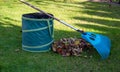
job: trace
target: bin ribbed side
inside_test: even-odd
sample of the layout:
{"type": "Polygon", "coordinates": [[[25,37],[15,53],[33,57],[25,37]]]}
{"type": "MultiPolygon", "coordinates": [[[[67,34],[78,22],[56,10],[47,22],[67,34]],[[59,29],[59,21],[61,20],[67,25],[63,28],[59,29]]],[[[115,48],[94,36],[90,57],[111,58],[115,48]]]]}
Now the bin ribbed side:
{"type": "Polygon", "coordinates": [[[30,14],[24,14],[22,17],[22,46],[23,50],[33,52],[45,52],[50,50],[51,49],[51,45],[53,41],[53,19],[51,18],[38,18],[40,17],[36,18],[35,16],[31,16],[35,14],[36,13],[32,13],[30,14]]]}

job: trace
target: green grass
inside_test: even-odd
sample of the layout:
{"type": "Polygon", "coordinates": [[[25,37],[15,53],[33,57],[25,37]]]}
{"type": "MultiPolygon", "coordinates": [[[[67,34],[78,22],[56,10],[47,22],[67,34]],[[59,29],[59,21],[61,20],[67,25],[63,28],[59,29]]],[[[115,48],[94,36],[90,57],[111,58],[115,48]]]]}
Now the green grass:
{"type": "MultiPolygon", "coordinates": [[[[102,61],[97,57],[97,53],[93,52],[93,56],[92,58],[74,57],[63,57],[51,51],[43,53],[33,53],[27,52],[22,50],[21,43],[21,25],[21,20],[22,14],[34,12],[36,12],[37,11],[15,0],[0,0],[0,72],[120,72],[120,68],[119,70],[120,64],[120,36],[120,7],[116,6],[112,6],[110,9],[107,4],[101,3],[95,3],[89,2],[82,0],[77,0],[71,3],[63,3],[62,1],[46,0],[26,0],[45,11],[53,14],[57,17],[67,22],[76,27],[84,30],[101,34],[108,36],[111,40],[112,41],[111,54],[107,60],[102,61]],[[20,51],[15,51],[18,50],[20,51]]],[[[70,28],[63,25],[56,21],[54,21],[55,36],[55,40],[59,40],[60,38],[67,37],[75,37],[80,38],[80,34],[71,29],[70,28]]]]}

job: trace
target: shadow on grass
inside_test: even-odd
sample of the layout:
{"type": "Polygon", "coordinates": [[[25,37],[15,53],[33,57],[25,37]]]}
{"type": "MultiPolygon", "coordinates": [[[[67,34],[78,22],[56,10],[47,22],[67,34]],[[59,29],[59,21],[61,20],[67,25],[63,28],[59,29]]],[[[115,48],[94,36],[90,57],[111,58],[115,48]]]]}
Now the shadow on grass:
{"type": "Polygon", "coordinates": [[[84,9],[86,9],[82,12],[90,15],[95,15],[100,17],[104,17],[113,18],[120,19],[120,7],[114,6],[110,8],[108,6],[106,3],[90,2],[88,1],[84,2],[77,3],[83,5],[84,5],[84,9]]]}
{"type": "Polygon", "coordinates": [[[36,4],[36,5],[41,6],[41,5],[46,6],[46,5],[49,6],[54,5],[55,7],[62,8],[68,7],[77,8],[81,8],[78,6],[74,6],[74,4],[73,6],[74,2],[72,3],[70,2],[66,3],[68,2],[54,0],[40,0],[42,1],[34,0],[35,1],[31,0],[27,0],[30,1],[36,4]]]}
{"type": "Polygon", "coordinates": [[[0,49],[6,49],[4,50],[9,49],[11,49],[8,47],[14,47],[12,48],[16,47],[14,48],[21,47],[21,32],[20,34],[21,27],[17,26],[11,22],[15,22],[13,23],[17,22],[18,22],[18,21],[8,17],[0,17],[3,19],[0,19],[0,34],[1,32],[0,37],[0,46],[1,48],[0,49]]]}
{"type": "MultiPolygon", "coordinates": [[[[74,19],[85,21],[93,23],[97,23],[98,25],[102,25],[106,26],[110,28],[112,27],[118,29],[120,29],[119,25],[120,27],[119,23],[120,25],[120,21],[109,20],[101,19],[92,18],[82,17],[74,17],[74,19]]],[[[89,26],[89,28],[90,28],[90,27],[89,26]]]]}
{"type": "Polygon", "coordinates": [[[79,20],[85,21],[93,24],[77,24],[78,26],[82,26],[83,27],[92,29],[96,30],[103,31],[107,34],[106,35],[108,34],[109,36],[110,34],[112,39],[115,35],[114,35],[116,32],[116,36],[119,32],[120,34],[120,9],[119,7],[115,7],[109,8],[103,3],[88,2],[84,2],[80,3],[77,4],[81,4],[84,5],[84,9],[83,11],[79,11],[85,14],[90,15],[91,17],[83,17],[77,16],[73,17],[74,19],[79,20]],[[101,17],[105,18],[107,19],[98,18],[101,17]],[[92,17],[93,16],[96,16],[96,18],[92,17]],[[96,25],[94,25],[95,22],[96,25]],[[104,26],[99,26],[102,25],[104,26]]]}
{"type": "Polygon", "coordinates": [[[59,30],[55,29],[54,34],[56,40],[58,40],[62,38],[67,38],[74,37],[72,38],[76,37],[74,38],[80,38],[81,37],[80,33],[79,33],[75,31],[67,31],[59,30]]]}
{"type": "MultiPolygon", "coordinates": [[[[120,13],[119,15],[120,11],[120,9],[119,11],[120,7],[116,7],[114,6],[110,8],[108,6],[106,3],[102,3],[92,2],[87,1],[83,2],[71,3],[65,4],[67,3],[59,2],[60,1],[57,2],[53,0],[49,1],[49,0],[42,1],[44,0],[39,1],[37,0],[34,1],[30,0],[28,1],[31,1],[37,5],[41,6],[42,5],[46,6],[45,5],[51,6],[49,5],[53,5],[59,8],[63,8],[67,9],[65,7],[77,8],[81,8],[85,9],[81,11],[82,10],[75,11],[78,12],[85,14],[96,16],[100,17],[111,18],[120,19],[120,13]],[[85,7],[78,6],[81,5],[85,7]]],[[[79,19],[81,17],[74,17],[75,19],[79,19]]],[[[97,20],[95,21],[99,21],[101,20],[97,20]]],[[[116,21],[116,22],[120,22],[120,21],[116,21]]],[[[67,10],[69,11],[68,8],[67,10]]]]}
{"type": "Polygon", "coordinates": [[[2,66],[0,64],[0,72],[2,71],[2,66]]]}

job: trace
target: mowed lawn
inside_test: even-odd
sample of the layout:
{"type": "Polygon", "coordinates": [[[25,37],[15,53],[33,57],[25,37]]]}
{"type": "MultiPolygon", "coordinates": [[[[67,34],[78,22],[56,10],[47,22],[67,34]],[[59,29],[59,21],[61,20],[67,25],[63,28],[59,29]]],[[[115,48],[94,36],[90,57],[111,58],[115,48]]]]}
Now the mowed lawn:
{"type": "MultiPolygon", "coordinates": [[[[54,14],[54,16],[69,23],[77,28],[83,29],[83,30],[100,34],[108,36],[111,40],[112,44],[111,49],[111,53],[108,59],[104,60],[100,60],[98,56],[98,53],[94,51],[92,53],[93,57],[89,58],[79,57],[73,57],[75,56],[69,57],[62,57],[62,56],[51,51],[47,52],[39,53],[33,53],[25,51],[22,50],[22,39],[22,32],[21,34],[22,25],[21,21],[22,14],[37,12],[37,11],[31,8],[16,0],[0,0],[0,72],[120,72],[120,21],[120,6],[112,6],[110,9],[107,4],[103,3],[96,3],[90,2],[83,0],[75,0],[71,2],[66,3],[59,0],[27,0],[27,1],[43,10],[47,11],[46,12],[54,14]]],[[[80,38],[80,33],[77,32],[63,25],[56,21],[54,21],[54,31],[55,41],[60,39],[63,38],[75,37],[80,38]]]]}

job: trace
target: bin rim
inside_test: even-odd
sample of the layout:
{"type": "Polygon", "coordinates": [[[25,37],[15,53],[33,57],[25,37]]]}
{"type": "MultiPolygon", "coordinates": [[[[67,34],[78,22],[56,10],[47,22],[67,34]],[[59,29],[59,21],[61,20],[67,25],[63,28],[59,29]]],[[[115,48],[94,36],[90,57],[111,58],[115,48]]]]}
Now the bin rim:
{"type": "Polygon", "coordinates": [[[38,21],[44,21],[51,20],[55,20],[53,18],[47,19],[36,19],[32,18],[22,17],[22,19],[27,20],[38,21]]]}
{"type": "MultiPolygon", "coordinates": [[[[35,13],[27,13],[22,15],[22,19],[25,19],[25,20],[46,21],[46,20],[54,20],[54,18],[48,17],[48,16],[42,13],[35,12],[35,13]],[[46,18],[44,17],[42,18],[42,15],[46,16],[46,18]],[[38,16],[38,18],[35,17],[35,14],[36,14],[36,16],[38,16]],[[31,16],[33,15],[34,17],[30,17],[30,14],[31,16]],[[41,16],[38,16],[38,15],[41,15],[41,16]],[[39,14],[37,15],[37,14],[39,14]],[[47,17],[48,17],[48,18],[47,17]]],[[[53,16],[53,14],[47,13],[53,16]]]]}

